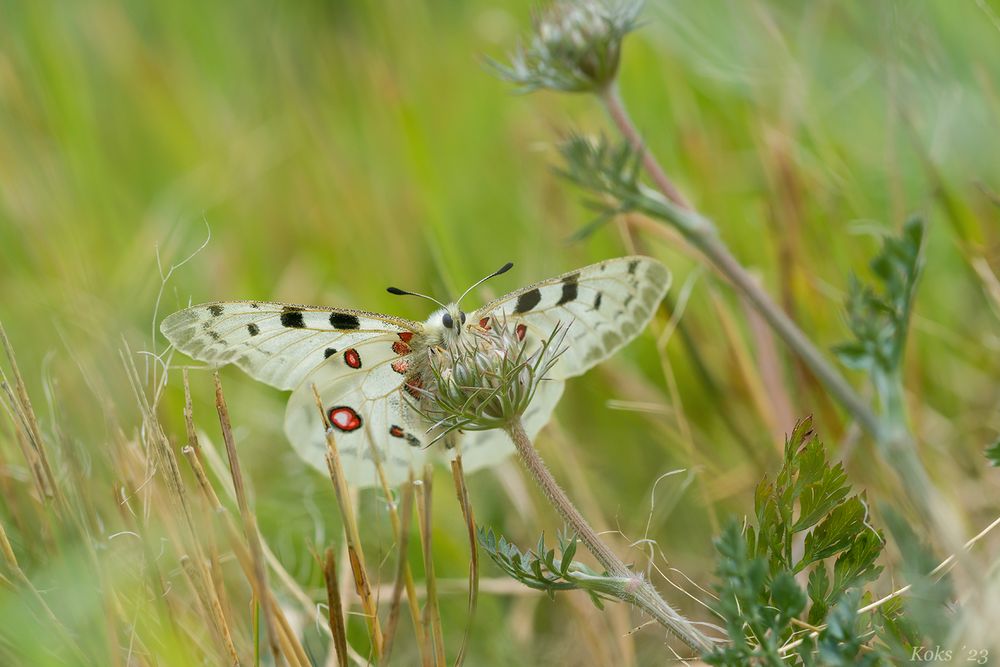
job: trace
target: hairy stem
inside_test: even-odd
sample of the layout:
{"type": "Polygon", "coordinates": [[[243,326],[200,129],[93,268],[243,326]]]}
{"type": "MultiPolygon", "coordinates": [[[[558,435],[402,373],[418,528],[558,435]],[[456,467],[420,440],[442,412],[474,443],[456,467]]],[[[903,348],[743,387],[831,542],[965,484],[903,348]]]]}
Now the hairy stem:
{"type": "MultiPolygon", "coordinates": [[[[798,327],[758,284],[732,254],[707,221],[692,220],[678,226],[685,236],[746,298],[790,348],[801,358],[843,408],[867,431],[878,440],[884,436],[878,418],[837,370],[820,352],[798,327]]],[[[611,84],[600,96],[614,124],[636,152],[641,156],[643,166],[656,186],[670,202],[696,217],[694,209],[669,178],[653,154],[646,149],[643,139],[631,119],[615,85],[611,84]]]]}
{"type": "Polygon", "coordinates": [[[519,418],[508,425],[506,429],[513,441],[522,461],[547,498],[588,549],[607,571],[609,575],[627,580],[631,583],[623,587],[621,594],[622,599],[644,610],[691,648],[702,653],[712,648],[712,641],[670,606],[646,578],[632,571],[599,537],[556,481],[535,449],[519,418]]]}

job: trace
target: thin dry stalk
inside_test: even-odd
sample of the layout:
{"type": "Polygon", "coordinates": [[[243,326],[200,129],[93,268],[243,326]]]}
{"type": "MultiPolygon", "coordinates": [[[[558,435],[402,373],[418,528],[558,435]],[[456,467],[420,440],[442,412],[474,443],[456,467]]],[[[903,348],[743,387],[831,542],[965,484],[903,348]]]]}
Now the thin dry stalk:
{"type": "MultiPolygon", "coordinates": [[[[881,424],[868,405],[838,371],[820,352],[799,328],[755,281],[702,219],[696,230],[684,235],[735,288],[739,290],[775,331],[824,384],[827,389],[850,414],[875,438],[883,437],[881,424]]],[[[691,205],[680,193],[654,156],[646,147],[643,139],[630,117],[615,85],[610,85],[602,94],[600,98],[613,122],[642,160],[644,167],[659,190],[684,213],[690,216],[697,216],[691,205]]]]}
{"type": "Polygon", "coordinates": [[[362,603],[374,655],[380,661],[383,653],[383,636],[378,616],[377,603],[373,596],[364,560],[364,556],[354,509],[349,497],[348,488],[332,429],[329,425],[321,400],[315,385],[312,390],[324,426],[327,445],[326,460],[343,522],[349,557],[355,581],[356,590],[362,603]]]}
{"type": "Polygon", "coordinates": [[[210,619],[213,632],[222,645],[232,665],[239,664],[240,660],[227,619],[206,563],[206,559],[195,523],[176,457],[157,418],[154,410],[140,387],[138,374],[133,357],[129,355],[122,355],[127,377],[142,411],[146,435],[166,481],[172,502],[182,518],[186,539],[178,539],[178,545],[186,542],[194,557],[194,562],[186,566],[193,571],[192,586],[203,603],[206,615],[210,619]]]}
{"type": "Polygon", "coordinates": [[[423,549],[424,561],[424,584],[427,590],[427,601],[424,605],[424,629],[434,646],[434,664],[438,667],[445,667],[444,633],[441,629],[441,610],[438,606],[437,579],[434,573],[434,551],[431,540],[431,505],[433,501],[433,488],[434,472],[429,464],[424,470],[424,477],[421,483],[422,488],[417,491],[417,516],[420,527],[420,544],[423,549]]]}
{"type": "Polygon", "coordinates": [[[346,632],[342,610],[342,601],[337,578],[337,573],[334,552],[331,547],[326,547],[323,565],[323,570],[327,593],[328,611],[328,621],[339,667],[347,667],[348,663],[346,632]]]}
{"type": "MultiPolygon", "coordinates": [[[[39,498],[50,498],[45,472],[40,460],[26,433],[18,403],[6,379],[1,379],[0,386],[4,392],[6,400],[4,404],[15,432],[15,439],[30,471],[39,498]]],[[[0,368],[0,378],[4,377],[2,368],[0,368]]]]}
{"type": "Polygon", "coordinates": [[[479,556],[474,515],[466,484],[460,454],[451,463],[457,498],[466,524],[470,550],[469,587],[468,594],[467,619],[462,641],[455,662],[456,667],[460,667],[463,663],[468,645],[477,606],[479,577],[479,556]]]}
{"type": "Polygon", "coordinates": [[[748,347],[731,312],[714,291],[710,291],[711,303],[715,312],[717,321],[731,357],[731,366],[734,370],[733,374],[742,385],[761,420],[770,432],[783,437],[785,431],[778,428],[771,408],[772,404],[768,393],[754,363],[754,356],[748,347]]]}
{"type": "MultiPolygon", "coordinates": [[[[180,564],[189,588],[193,591],[201,611],[200,616],[214,619],[214,612],[213,605],[214,589],[208,581],[209,587],[204,586],[206,582],[200,567],[187,555],[182,555],[179,559],[180,564]]],[[[221,635],[218,624],[212,622],[210,626],[212,635],[219,644],[226,646],[226,639],[221,635]]],[[[239,660],[235,653],[231,657],[231,664],[239,666],[239,660]]],[[[216,651],[212,660],[221,658],[216,651]]]]}
{"type": "MultiPolygon", "coordinates": [[[[262,538],[261,545],[267,563],[287,590],[301,605],[301,610],[321,627],[329,631],[325,618],[313,601],[302,589],[283,567],[281,563],[262,538]]],[[[231,514],[226,511],[223,506],[219,505],[214,516],[222,520],[222,527],[226,532],[229,543],[248,580],[253,586],[254,582],[250,556],[242,539],[240,530],[231,514]]],[[[201,450],[205,459],[217,477],[221,478],[226,465],[215,450],[211,447],[202,446],[201,450]]],[[[359,654],[348,645],[348,653],[351,660],[360,667],[371,662],[359,654]]],[[[208,500],[212,502],[208,495],[210,491],[214,499],[219,502],[205,476],[206,488],[202,489],[208,500]]],[[[229,486],[226,491],[231,499],[235,494],[229,486]]],[[[199,461],[192,453],[188,461],[199,461]]]]}
{"type": "Polygon", "coordinates": [[[251,512],[246,494],[245,487],[236,451],[228,409],[223,393],[219,374],[216,371],[213,375],[216,397],[216,407],[229,462],[237,502],[243,522],[244,531],[252,559],[252,568],[264,614],[269,645],[276,665],[282,664],[279,657],[281,653],[275,626],[277,617],[281,613],[274,610],[267,583],[267,573],[264,565],[259,534],[254,516],[251,512]]]}
{"type": "Polygon", "coordinates": [[[395,581],[391,595],[384,639],[384,660],[388,664],[391,654],[391,650],[397,626],[403,591],[406,588],[408,605],[413,616],[415,612],[414,625],[422,665],[426,660],[427,651],[426,638],[420,619],[419,605],[413,584],[412,574],[407,578],[410,569],[408,561],[408,550],[412,519],[413,497],[412,472],[410,480],[399,488],[401,508],[399,528],[396,532],[396,536],[399,554],[395,581]]]}
{"type": "MultiPolygon", "coordinates": [[[[182,375],[185,400],[184,414],[187,445],[181,448],[182,453],[188,461],[196,478],[199,487],[202,491],[210,507],[213,512],[221,512],[225,510],[205,472],[202,459],[202,452],[194,424],[189,380],[186,368],[182,375]]],[[[217,391],[221,392],[221,385],[216,384],[217,391]]]]}
{"type": "MultiPolygon", "coordinates": [[[[42,469],[46,486],[46,496],[58,499],[58,491],[41,434],[37,419],[13,351],[2,322],[0,322],[0,339],[10,365],[14,377],[17,399],[13,404],[19,408],[18,413],[25,422],[25,430],[29,436],[42,469]]],[[[7,383],[6,378],[0,369],[0,375],[6,388],[7,383]]]]}
{"type": "Polygon", "coordinates": [[[629,580],[627,590],[623,588],[624,599],[647,612],[691,648],[702,653],[712,648],[711,640],[702,633],[689,621],[674,610],[662,597],[649,581],[629,569],[625,564],[599,537],[558,484],[537,452],[524,429],[522,422],[518,419],[508,425],[507,430],[516,447],[521,460],[554,508],[611,576],[629,580]]]}
{"type": "MultiPolygon", "coordinates": [[[[383,467],[381,453],[375,445],[374,439],[369,432],[368,444],[386,502],[390,522],[397,545],[400,541],[402,529],[393,494],[383,467]]],[[[401,561],[403,568],[404,581],[408,595],[408,605],[419,649],[424,652],[426,640],[420,620],[420,613],[419,606],[416,602],[416,587],[408,559],[404,557],[401,561]]],[[[384,659],[388,662],[388,651],[386,649],[384,659]]]]}

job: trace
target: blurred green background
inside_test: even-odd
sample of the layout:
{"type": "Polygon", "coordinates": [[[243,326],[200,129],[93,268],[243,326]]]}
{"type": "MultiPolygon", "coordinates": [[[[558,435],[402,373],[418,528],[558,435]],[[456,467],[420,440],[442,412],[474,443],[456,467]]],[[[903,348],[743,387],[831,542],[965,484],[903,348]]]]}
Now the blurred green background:
{"type": "MultiPolygon", "coordinates": [[[[594,522],[622,533],[618,550],[646,536],[659,543],[658,564],[677,567],[702,586],[710,583],[712,537],[723,517],[751,512],[752,486],[773,464],[794,418],[814,412],[820,434],[844,459],[857,485],[894,498],[891,476],[808,374],[749,317],[742,301],[683,245],[613,223],[578,244],[567,239],[593,216],[553,171],[556,142],[570,129],[614,135],[594,99],[545,93],[518,97],[484,67],[484,56],[504,57],[530,25],[531,3],[467,2],[14,2],[4,0],[0,13],[0,311],[43,424],[87,451],[93,502],[109,502],[115,478],[104,446],[116,422],[129,435],[138,428],[138,412],[122,371],[119,349],[163,351],[154,321],[192,301],[266,299],[357,307],[424,319],[425,303],[386,295],[389,283],[447,298],[509,259],[516,268],[480,291],[480,298],[636,248],[660,257],[675,271],[671,303],[683,305],[683,332],[673,334],[661,356],[648,333],[607,365],[572,383],[539,447],[594,522]],[[206,241],[208,245],[169,277],[156,311],[163,275],[206,241]],[[661,473],[687,471],[660,482],[652,514],[649,493],[661,473]]],[[[929,240],[906,368],[911,417],[931,474],[973,526],[996,509],[997,479],[982,473],[981,449],[1000,431],[1000,89],[1000,9],[996,2],[707,2],[650,1],[640,30],[625,42],[621,91],[651,148],[741,259],[823,350],[847,337],[841,305],[851,271],[864,276],[879,239],[915,212],[929,219],[929,240]]],[[[298,462],[281,431],[285,395],[229,369],[222,375],[263,534],[292,575],[321,601],[323,580],[308,546],[338,544],[340,532],[329,481],[298,462]]],[[[508,592],[484,593],[474,622],[469,664],[615,664],[628,643],[640,664],[662,655],[662,638],[653,630],[631,636],[580,601],[521,595],[512,583],[508,592]],[[594,633],[612,637],[606,657],[584,639],[594,633]]],[[[514,465],[469,477],[477,517],[525,546],[559,526],[514,465]]],[[[61,560],[23,563],[49,596],[77,609],[70,627],[92,630],[95,594],[89,581],[72,581],[74,547],[67,545],[61,560]]],[[[464,578],[469,560],[461,517],[442,468],[434,508],[438,576],[464,578]]],[[[44,665],[48,655],[15,597],[3,593],[0,620],[11,653],[44,665]]],[[[192,373],[196,422],[218,441],[209,372],[192,373]]],[[[383,507],[369,497],[374,560],[384,559],[388,582],[394,561],[383,507]]],[[[457,647],[466,618],[461,588],[442,603],[449,648],[457,647]]],[[[183,441],[179,374],[174,372],[159,413],[183,441]]],[[[15,448],[6,446],[2,474],[13,492],[28,482],[15,448]]],[[[9,528],[16,552],[31,554],[32,532],[9,528]]],[[[404,629],[398,664],[414,654],[404,629]]],[[[501,582],[499,572],[487,563],[482,576],[501,582]]],[[[688,612],[705,619],[704,609],[681,602],[688,612]]]]}

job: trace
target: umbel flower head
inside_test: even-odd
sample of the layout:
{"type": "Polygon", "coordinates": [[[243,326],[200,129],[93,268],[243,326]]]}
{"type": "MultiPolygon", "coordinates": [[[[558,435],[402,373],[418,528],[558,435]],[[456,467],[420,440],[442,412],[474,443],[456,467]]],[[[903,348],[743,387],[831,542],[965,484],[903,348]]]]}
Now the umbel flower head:
{"type": "Polygon", "coordinates": [[[520,46],[512,56],[509,65],[493,64],[504,78],[518,85],[522,92],[547,89],[569,92],[601,92],[613,82],[617,74],[623,37],[636,27],[642,4],[641,0],[561,0],[544,10],[535,20],[534,31],[527,46],[520,46]]]}
{"type": "Polygon", "coordinates": [[[471,342],[467,339],[452,347],[440,347],[429,351],[429,376],[419,410],[434,424],[438,439],[455,430],[478,431],[504,428],[523,415],[539,386],[562,352],[566,329],[559,326],[529,354],[523,325],[513,326],[500,318],[493,318],[490,328],[477,331],[471,342]]]}

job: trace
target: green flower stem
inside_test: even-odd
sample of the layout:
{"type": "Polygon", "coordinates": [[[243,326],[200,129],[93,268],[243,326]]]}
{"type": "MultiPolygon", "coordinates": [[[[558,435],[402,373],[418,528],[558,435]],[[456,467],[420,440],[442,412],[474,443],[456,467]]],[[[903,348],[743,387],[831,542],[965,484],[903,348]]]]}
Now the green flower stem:
{"type": "Polygon", "coordinates": [[[556,481],[537,452],[524,429],[522,421],[518,418],[507,425],[506,430],[512,439],[522,461],[547,498],[583,543],[607,571],[609,576],[621,578],[624,583],[617,597],[638,607],[649,614],[691,648],[702,654],[713,647],[713,642],[670,606],[646,578],[632,571],[599,537],[556,481]]]}
{"type": "Polygon", "coordinates": [[[882,440],[884,435],[879,419],[846,380],[749,274],[715,233],[712,225],[698,215],[669,178],[653,154],[645,149],[644,141],[633,123],[621,98],[616,85],[612,84],[599,95],[615,125],[641,158],[643,166],[656,186],[668,200],[680,209],[672,211],[678,218],[676,226],[685,236],[746,298],[790,348],[800,357],[834,397],[866,431],[878,440],[882,440]]]}

